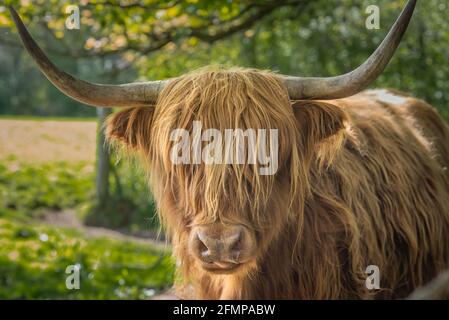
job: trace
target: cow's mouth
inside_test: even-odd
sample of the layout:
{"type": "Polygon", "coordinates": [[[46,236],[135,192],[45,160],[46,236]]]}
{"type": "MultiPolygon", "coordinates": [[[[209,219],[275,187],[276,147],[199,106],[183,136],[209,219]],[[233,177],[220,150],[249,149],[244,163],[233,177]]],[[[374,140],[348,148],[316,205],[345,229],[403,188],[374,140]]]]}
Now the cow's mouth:
{"type": "Polygon", "coordinates": [[[229,274],[234,272],[243,264],[239,263],[221,262],[202,262],[201,264],[203,269],[207,271],[208,272],[218,274],[229,274]]]}

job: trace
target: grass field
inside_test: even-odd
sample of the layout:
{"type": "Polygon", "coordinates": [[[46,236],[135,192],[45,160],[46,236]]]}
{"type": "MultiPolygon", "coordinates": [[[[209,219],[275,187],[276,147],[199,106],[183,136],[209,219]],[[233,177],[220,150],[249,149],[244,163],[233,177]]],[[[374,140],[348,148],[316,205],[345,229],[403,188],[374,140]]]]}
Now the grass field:
{"type": "MultiPolygon", "coordinates": [[[[57,119],[2,117],[0,121],[0,299],[147,299],[170,287],[173,281],[173,263],[169,255],[169,247],[161,251],[161,245],[151,241],[124,236],[114,231],[82,225],[80,220],[71,227],[63,227],[59,224],[50,223],[49,214],[58,221],[68,212],[82,212],[84,208],[91,206],[93,202],[96,137],[97,123],[91,119],[76,121],[65,119],[57,119]],[[81,266],[81,285],[79,290],[66,289],[66,268],[70,265],[81,266]]],[[[104,218],[119,226],[126,222],[132,229],[149,230],[152,209],[147,188],[142,175],[124,163],[116,167],[123,189],[111,205],[111,212],[106,212],[104,218]]],[[[112,188],[118,183],[111,178],[112,188]]],[[[78,216],[74,213],[71,218],[78,216]]]]}
{"type": "Polygon", "coordinates": [[[20,221],[2,218],[0,209],[0,299],[147,299],[170,286],[172,279],[173,264],[167,251],[131,241],[121,241],[105,237],[97,238],[89,238],[79,231],[51,227],[28,221],[20,221]],[[66,287],[67,267],[72,265],[80,266],[79,288],[70,290],[66,287]]]}

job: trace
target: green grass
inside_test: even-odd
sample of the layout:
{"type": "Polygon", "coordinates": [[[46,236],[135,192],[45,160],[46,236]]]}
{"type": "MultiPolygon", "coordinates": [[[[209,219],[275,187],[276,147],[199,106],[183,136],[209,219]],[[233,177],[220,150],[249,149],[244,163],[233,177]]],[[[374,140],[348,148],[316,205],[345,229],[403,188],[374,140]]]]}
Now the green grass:
{"type": "Polygon", "coordinates": [[[79,232],[25,222],[14,219],[1,217],[8,215],[0,210],[0,299],[143,299],[148,298],[159,291],[172,286],[174,264],[166,252],[158,250],[147,245],[108,239],[106,238],[88,239],[79,232]],[[80,290],[70,290],[66,288],[66,268],[71,265],[80,265],[80,290]]]}
{"type": "Polygon", "coordinates": [[[110,197],[106,205],[99,207],[95,200],[95,176],[92,165],[88,163],[68,163],[60,162],[31,165],[27,164],[19,164],[16,160],[12,159],[0,165],[0,208],[12,210],[17,214],[37,218],[51,211],[58,211],[66,209],[75,209],[86,224],[130,231],[156,231],[159,227],[159,222],[155,215],[155,206],[150,194],[144,174],[131,162],[124,161],[114,166],[114,172],[110,178],[110,197]]]}
{"type": "Polygon", "coordinates": [[[156,229],[159,224],[153,219],[154,207],[144,177],[136,167],[127,161],[115,166],[114,174],[111,174],[111,191],[110,206],[101,210],[95,207],[94,192],[94,174],[92,165],[88,163],[65,163],[61,162],[37,164],[24,164],[13,158],[0,163],[0,299],[145,299],[171,286],[173,282],[174,265],[168,251],[162,251],[153,245],[107,238],[88,238],[81,231],[60,228],[43,224],[39,219],[50,211],[57,214],[59,210],[74,209],[81,215],[85,213],[85,220],[97,225],[134,231],[156,229]],[[77,264],[81,267],[80,290],[70,290],[66,288],[66,267],[77,264]]]}
{"type": "Polygon", "coordinates": [[[81,204],[88,202],[92,195],[92,191],[94,187],[93,181],[93,174],[89,169],[89,165],[84,163],[75,164],[59,163],[55,164],[51,163],[36,165],[20,165],[12,162],[10,163],[0,164],[0,207],[26,212],[31,216],[35,216],[39,214],[40,210],[60,210],[68,208],[73,208],[81,204]]]}

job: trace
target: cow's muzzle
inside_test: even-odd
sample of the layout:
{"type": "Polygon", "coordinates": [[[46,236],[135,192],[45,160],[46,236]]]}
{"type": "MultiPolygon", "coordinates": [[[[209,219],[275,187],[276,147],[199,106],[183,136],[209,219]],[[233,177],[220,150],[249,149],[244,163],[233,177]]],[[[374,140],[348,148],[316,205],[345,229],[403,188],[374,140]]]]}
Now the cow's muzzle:
{"type": "Polygon", "coordinates": [[[191,253],[197,258],[203,268],[207,271],[214,273],[231,273],[235,272],[244,264],[254,259],[256,248],[256,240],[253,232],[240,225],[225,226],[220,224],[212,224],[204,226],[198,226],[192,229],[189,245],[191,253]]]}

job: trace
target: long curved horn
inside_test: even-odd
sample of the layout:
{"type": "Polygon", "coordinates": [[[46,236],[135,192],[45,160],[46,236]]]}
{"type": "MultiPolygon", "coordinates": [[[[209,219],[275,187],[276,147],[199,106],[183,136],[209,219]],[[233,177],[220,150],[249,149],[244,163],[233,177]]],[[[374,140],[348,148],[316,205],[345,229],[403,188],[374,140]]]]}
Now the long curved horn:
{"type": "Polygon", "coordinates": [[[17,28],[23,43],[29,53],[35,61],[39,68],[52,83],[62,92],[72,98],[82,103],[93,106],[102,107],[117,107],[146,106],[153,105],[156,101],[159,93],[169,80],[160,81],[133,83],[117,85],[106,85],[90,83],[76,78],[56,67],[45,54],[30,35],[17,12],[9,5],[9,9],[17,28]]]}
{"type": "Polygon", "coordinates": [[[417,0],[409,0],[406,6],[384,40],[376,50],[364,63],[354,70],[346,74],[334,77],[324,78],[314,78],[287,76],[283,76],[283,80],[288,90],[289,96],[291,100],[313,99],[337,99],[351,96],[363,90],[375,80],[383,71],[391,59],[403,36],[408,26],[416,4],[417,0]]]}

